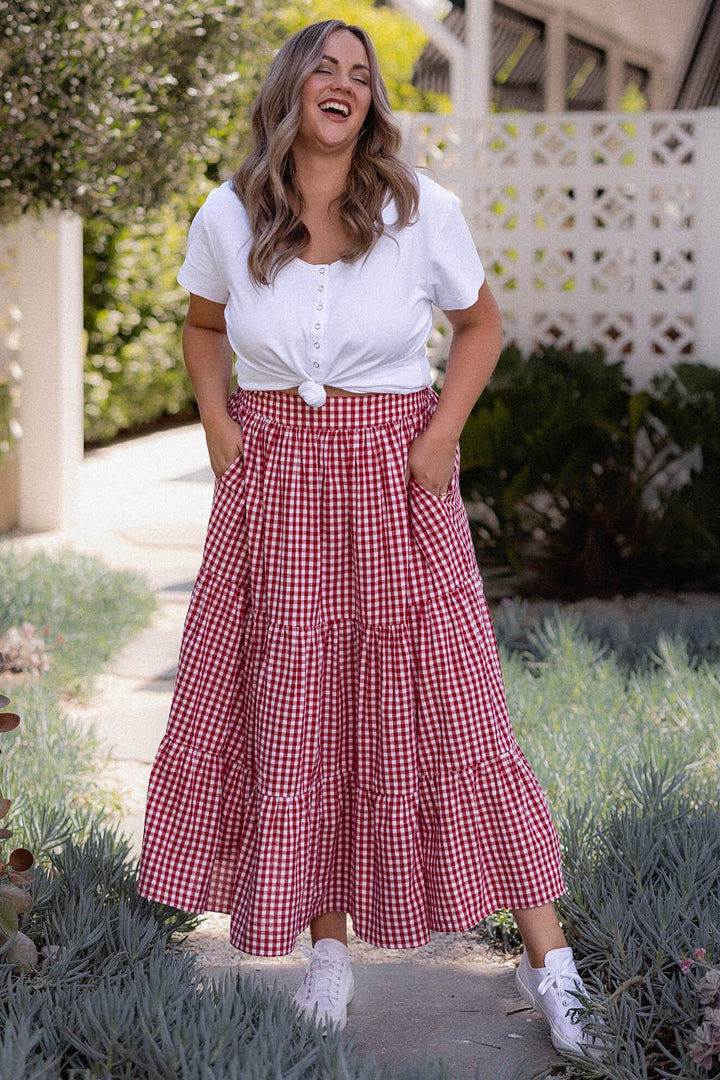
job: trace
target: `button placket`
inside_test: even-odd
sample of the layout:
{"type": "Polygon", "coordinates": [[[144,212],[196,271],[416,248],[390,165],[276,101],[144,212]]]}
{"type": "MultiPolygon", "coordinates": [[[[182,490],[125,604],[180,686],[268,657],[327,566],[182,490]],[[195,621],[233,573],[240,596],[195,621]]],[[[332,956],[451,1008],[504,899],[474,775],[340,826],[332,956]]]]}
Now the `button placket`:
{"type": "Polygon", "coordinates": [[[318,266],[315,281],[315,298],[314,309],[312,313],[312,366],[314,371],[319,373],[324,358],[323,353],[325,322],[325,315],[327,308],[327,266],[318,266]]]}

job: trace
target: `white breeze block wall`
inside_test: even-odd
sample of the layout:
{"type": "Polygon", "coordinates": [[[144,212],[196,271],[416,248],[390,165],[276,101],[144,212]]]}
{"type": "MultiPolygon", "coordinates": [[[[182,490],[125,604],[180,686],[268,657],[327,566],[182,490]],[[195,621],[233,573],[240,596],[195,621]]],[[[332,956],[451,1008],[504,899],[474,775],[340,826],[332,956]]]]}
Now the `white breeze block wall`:
{"type": "Polygon", "coordinates": [[[717,255],[720,244],[720,110],[632,114],[498,114],[473,123],[453,115],[402,114],[405,155],[415,165],[428,167],[435,178],[458,195],[488,273],[488,279],[503,312],[506,339],[528,352],[545,343],[575,349],[602,347],[610,359],[624,359],[627,371],[638,386],[681,359],[720,365],[720,295],[717,255]]]}

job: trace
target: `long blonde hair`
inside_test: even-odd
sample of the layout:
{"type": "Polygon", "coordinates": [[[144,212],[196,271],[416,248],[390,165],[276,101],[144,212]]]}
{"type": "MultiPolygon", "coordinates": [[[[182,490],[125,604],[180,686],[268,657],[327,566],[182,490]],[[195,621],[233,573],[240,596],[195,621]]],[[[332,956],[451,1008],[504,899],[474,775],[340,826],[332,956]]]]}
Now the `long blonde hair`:
{"type": "Polygon", "coordinates": [[[397,157],[401,144],[400,129],[393,116],[373,45],[366,31],[337,19],[310,25],[292,36],[277,54],[252,108],[253,149],[233,177],[233,188],[248,212],[253,238],[248,257],[249,274],[258,284],[269,285],[280,269],[302,253],[309,241],[309,233],[301,219],[302,199],[295,175],[292,146],[301,121],[301,92],[303,84],[321,61],[329,35],[337,30],[347,30],[361,40],[368,57],[372,97],[370,108],[356,145],[345,191],[339,201],[340,215],[350,241],[339,257],[351,263],[368,253],[385,231],[402,229],[414,219],[418,204],[418,185],[413,171],[397,157]],[[392,197],[398,217],[389,227],[383,221],[383,209],[392,197]]]}

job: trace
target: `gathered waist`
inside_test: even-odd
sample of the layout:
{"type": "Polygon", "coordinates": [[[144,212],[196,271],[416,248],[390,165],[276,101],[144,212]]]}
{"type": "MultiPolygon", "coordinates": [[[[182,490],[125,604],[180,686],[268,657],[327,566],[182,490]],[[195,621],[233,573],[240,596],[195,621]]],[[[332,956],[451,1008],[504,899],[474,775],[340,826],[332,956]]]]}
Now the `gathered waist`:
{"type": "MultiPolygon", "coordinates": [[[[374,391],[364,391],[360,392],[347,390],[337,387],[331,386],[326,384],[321,388],[324,390],[326,397],[332,397],[347,396],[351,397],[366,396],[374,391]]],[[[279,392],[295,396],[303,396],[301,392],[301,386],[297,385],[289,388],[281,388],[279,392]]]]}
{"type": "Polygon", "coordinates": [[[238,388],[231,396],[229,404],[230,415],[254,413],[281,424],[315,429],[330,428],[361,428],[376,427],[399,422],[407,417],[433,409],[439,396],[431,387],[426,388],[408,394],[394,393],[371,393],[359,395],[340,394],[328,395],[323,405],[319,407],[308,404],[300,395],[280,390],[245,390],[238,388]]]}

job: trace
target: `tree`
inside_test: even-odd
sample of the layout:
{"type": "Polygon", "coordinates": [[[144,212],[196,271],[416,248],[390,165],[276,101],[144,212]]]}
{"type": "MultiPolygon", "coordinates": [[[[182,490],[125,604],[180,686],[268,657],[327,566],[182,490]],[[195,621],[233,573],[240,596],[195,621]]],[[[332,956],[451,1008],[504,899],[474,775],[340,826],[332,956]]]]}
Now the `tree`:
{"type": "Polygon", "coordinates": [[[273,3],[243,0],[141,0],[0,0],[0,220],[10,220],[31,208],[49,207],[74,210],[87,219],[97,214],[141,218],[146,208],[161,203],[171,192],[181,189],[195,160],[212,165],[222,154],[220,134],[269,60],[277,35],[273,3]]]}

